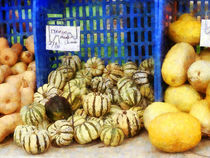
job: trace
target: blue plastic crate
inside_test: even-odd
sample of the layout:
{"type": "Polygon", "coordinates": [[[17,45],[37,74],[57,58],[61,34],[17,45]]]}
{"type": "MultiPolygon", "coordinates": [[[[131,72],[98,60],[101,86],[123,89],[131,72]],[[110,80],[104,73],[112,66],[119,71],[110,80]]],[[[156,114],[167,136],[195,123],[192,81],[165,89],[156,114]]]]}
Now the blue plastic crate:
{"type": "Polygon", "coordinates": [[[21,43],[23,45],[26,38],[33,33],[32,28],[32,0],[0,0],[0,37],[6,37],[8,40],[10,44],[10,45],[19,42],[17,43],[21,43]]]}
{"type": "Polygon", "coordinates": [[[130,60],[139,63],[146,58],[153,57],[155,61],[155,84],[154,82],[155,96],[155,100],[162,100],[161,77],[160,71],[161,63],[161,53],[155,49],[157,49],[155,42],[160,39],[156,33],[158,26],[158,12],[159,2],[152,0],[71,0],[67,1],[55,0],[35,0],[33,6],[33,14],[34,18],[33,20],[34,32],[37,73],[37,87],[41,86],[46,83],[49,72],[56,68],[60,62],[61,57],[66,54],[66,52],[54,51],[50,51],[46,50],[45,33],[46,35],[46,25],[76,25],[81,27],[81,52],[68,52],[70,53],[79,55],[82,60],[85,61],[90,57],[97,56],[103,59],[107,65],[110,62],[116,62],[122,64],[130,60]]]}

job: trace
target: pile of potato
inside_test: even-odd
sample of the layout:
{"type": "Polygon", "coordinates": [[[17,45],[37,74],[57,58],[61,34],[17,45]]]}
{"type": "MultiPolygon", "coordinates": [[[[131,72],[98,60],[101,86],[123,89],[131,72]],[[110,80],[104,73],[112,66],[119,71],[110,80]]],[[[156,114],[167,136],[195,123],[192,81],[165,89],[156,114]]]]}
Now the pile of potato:
{"type": "Polygon", "coordinates": [[[0,135],[0,142],[8,135],[14,131],[16,125],[21,124],[21,120],[19,114],[19,112],[22,106],[32,103],[36,84],[35,64],[34,57],[34,47],[33,36],[29,36],[25,41],[25,45],[27,50],[24,50],[22,45],[19,43],[14,44],[10,47],[8,42],[6,38],[2,37],[0,39],[0,115],[1,113],[0,124],[1,128],[0,135]]]}

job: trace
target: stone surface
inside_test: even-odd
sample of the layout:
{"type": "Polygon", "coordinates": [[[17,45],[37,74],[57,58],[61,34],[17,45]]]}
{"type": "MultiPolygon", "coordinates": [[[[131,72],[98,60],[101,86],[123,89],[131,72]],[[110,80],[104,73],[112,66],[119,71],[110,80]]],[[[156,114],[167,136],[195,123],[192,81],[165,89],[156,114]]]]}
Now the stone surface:
{"type": "Polygon", "coordinates": [[[179,153],[171,154],[162,152],[158,150],[150,144],[147,133],[148,132],[144,131],[139,135],[133,138],[126,139],[121,146],[115,147],[106,147],[98,140],[86,145],[79,145],[74,143],[69,146],[61,148],[56,148],[51,146],[47,152],[36,156],[27,154],[22,148],[16,146],[13,142],[11,137],[6,139],[3,143],[0,144],[0,157],[10,157],[14,158],[25,157],[39,157],[43,158],[47,157],[54,158],[54,157],[59,158],[59,157],[64,158],[68,157],[75,158],[132,158],[197,158],[210,157],[210,139],[203,139],[197,147],[189,151],[183,153],[179,153]]]}

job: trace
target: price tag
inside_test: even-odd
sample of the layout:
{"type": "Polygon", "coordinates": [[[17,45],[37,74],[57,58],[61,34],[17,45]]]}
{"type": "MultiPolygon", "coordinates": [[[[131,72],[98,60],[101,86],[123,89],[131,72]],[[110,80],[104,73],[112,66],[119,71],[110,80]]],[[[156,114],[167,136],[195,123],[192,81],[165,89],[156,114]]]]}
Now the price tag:
{"type": "Polygon", "coordinates": [[[46,28],[46,49],[49,50],[67,51],[80,51],[80,27],[68,26],[51,26],[47,25],[46,28]]]}
{"type": "Polygon", "coordinates": [[[210,20],[206,20],[204,18],[201,22],[201,33],[200,42],[200,46],[206,47],[210,47],[210,20]]]}

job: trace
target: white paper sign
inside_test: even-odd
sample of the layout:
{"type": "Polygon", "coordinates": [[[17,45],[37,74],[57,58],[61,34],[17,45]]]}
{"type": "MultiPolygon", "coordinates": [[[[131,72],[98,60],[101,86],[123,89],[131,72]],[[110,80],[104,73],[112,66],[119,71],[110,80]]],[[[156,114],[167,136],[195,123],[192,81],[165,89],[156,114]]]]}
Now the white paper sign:
{"type": "Polygon", "coordinates": [[[47,25],[46,28],[46,49],[49,50],[67,51],[80,51],[80,27],[68,26],[51,26],[47,25]]]}
{"type": "Polygon", "coordinates": [[[200,46],[206,47],[210,47],[210,20],[204,20],[204,18],[201,22],[201,33],[200,42],[200,46]]]}

